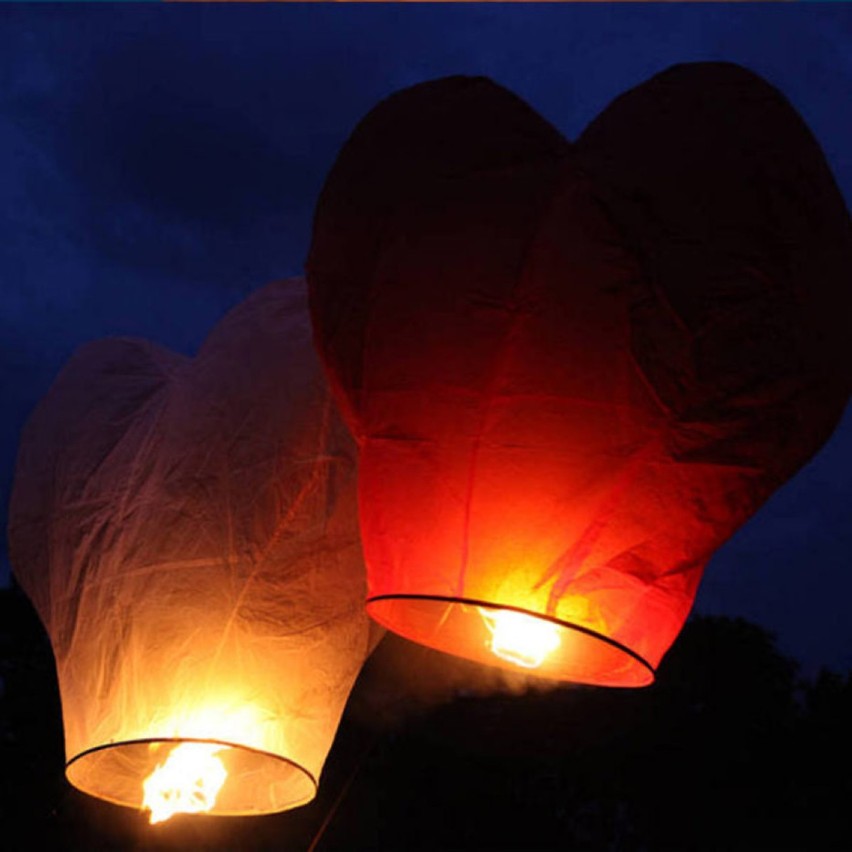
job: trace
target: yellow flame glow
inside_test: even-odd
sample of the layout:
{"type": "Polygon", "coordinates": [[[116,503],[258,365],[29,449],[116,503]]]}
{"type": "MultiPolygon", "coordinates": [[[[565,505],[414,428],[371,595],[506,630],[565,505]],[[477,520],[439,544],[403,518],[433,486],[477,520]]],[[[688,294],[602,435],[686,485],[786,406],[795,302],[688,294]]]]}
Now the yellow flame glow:
{"type": "Polygon", "coordinates": [[[150,809],[150,823],[154,824],[168,819],[176,813],[200,813],[208,811],[215,805],[216,798],[227,777],[227,770],[216,754],[228,748],[217,743],[185,742],[175,746],[168,755],[143,782],[143,809],[150,809]]]}
{"type": "Polygon", "coordinates": [[[491,634],[490,650],[497,656],[509,662],[525,668],[538,668],[547,656],[560,646],[559,628],[549,621],[519,612],[510,610],[491,610],[479,608],[480,613],[491,634]]]}

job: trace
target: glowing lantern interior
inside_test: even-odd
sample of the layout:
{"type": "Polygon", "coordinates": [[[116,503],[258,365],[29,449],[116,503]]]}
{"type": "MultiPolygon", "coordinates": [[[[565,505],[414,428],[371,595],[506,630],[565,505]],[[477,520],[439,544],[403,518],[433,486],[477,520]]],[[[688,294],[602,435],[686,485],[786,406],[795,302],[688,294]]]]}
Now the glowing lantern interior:
{"type": "Polygon", "coordinates": [[[526,668],[534,669],[539,667],[550,653],[560,646],[559,628],[549,621],[516,611],[508,610],[490,610],[480,607],[479,611],[491,635],[490,650],[497,656],[508,662],[526,668]]]}
{"type": "Polygon", "coordinates": [[[165,759],[143,782],[143,809],[150,811],[150,820],[152,824],[163,822],[178,813],[202,813],[210,811],[215,804],[217,795],[227,779],[227,770],[217,754],[228,747],[214,743],[184,742],[170,748],[165,759]]]}
{"type": "MultiPolygon", "coordinates": [[[[497,606],[481,600],[460,600],[447,597],[406,595],[399,597],[382,597],[368,601],[367,610],[379,623],[396,633],[444,652],[458,655],[488,665],[517,670],[522,669],[546,678],[566,680],[565,672],[569,672],[572,680],[616,686],[643,686],[653,681],[653,669],[631,649],[612,639],[605,624],[589,617],[585,622],[598,628],[585,627],[580,623],[568,624],[545,617],[532,607],[526,610],[497,606]]],[[[578,601],[577,612],[583,610],[578,601]]]]}

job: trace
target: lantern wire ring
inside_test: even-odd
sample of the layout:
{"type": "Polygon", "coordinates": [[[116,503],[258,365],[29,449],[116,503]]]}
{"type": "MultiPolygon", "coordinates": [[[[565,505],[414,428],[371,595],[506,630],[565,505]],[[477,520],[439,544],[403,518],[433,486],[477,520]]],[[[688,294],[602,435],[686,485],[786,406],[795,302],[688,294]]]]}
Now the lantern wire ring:
{"type": "MultiPolygon", "coordinates": [[[[311,801],[315,798],[318,791],[318,781],[312,773],[296,762],[284,756],[238,743],[208,738],[180,737],[150,737],[115,741],[92,747],[79,753],[66,763],[65,767],[66,771],[82,758],[100,751],[131,745],[159,743],[194,743],[217,744],[227,748],[237,749],[246,751],[286,763],[305,775],[313,786],[313,795],[305,800],[288,806],[288,809],[311,801]]],[[[108,798],[98,793],[98,798],[104,798],[117,804],[127,806],[125,802],[108,798]]]]}
{"type": "Polygon", "coordinates": [[[438,595],[396,594],[388,594],[375,596],[367,599],[366,604],[386,600],[429,600],[480,607],[495,610],[507,610],[548,621],[558,626],[574,630],[601,641],[623,652],[648,669],[652,676],[656,678],[656,672],[653,666],[632,649],[612,638],[599,633],[587,627],[567,621],[545,614],[541,614],[521,607],[481,600],[438,595]]]}

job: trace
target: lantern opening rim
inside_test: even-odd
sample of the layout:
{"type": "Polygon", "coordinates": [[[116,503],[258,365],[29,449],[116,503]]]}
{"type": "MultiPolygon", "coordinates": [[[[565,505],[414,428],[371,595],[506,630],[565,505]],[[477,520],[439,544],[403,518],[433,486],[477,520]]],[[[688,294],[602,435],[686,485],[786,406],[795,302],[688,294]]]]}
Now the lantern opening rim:
{"type": "MultiPolygon", "coordinates": [[[[194,737],[146,737],[118,740],[93,746],[78,753],[65,762],[65,775],[69,783],[83,793],[119,806],[130,808],[138,811],[141,806],[141,795],[138,801],[133,801],[101,791],[95,792],[71,778],[69,770],[80,761],[97,753],[107,752],[128,747],[171,743],[175,744],[190,743],[216,744],[238,752],[255,755],[288,765],[312,785],[310,793],[300,798],[294,798],[279,807],[259,809],[244,808],[236,809],[216,807],[208,812],[203,812],[202,816],[221,817],[255,816],[277,813],[300,807],[312,801],[317,795],[319,783],[314,774],[298,762],[283,755],[236,742],[214,738],[194,737]]],[[[139,782],[140,793],[142,788],[140,777],[139,782]]]]}
{"type": "Polygon", "coordinates": [[[520,606],[491,600],[486,600],[449,595],[404,593],[372,595],[366,601],[367,611],[373,619],[391,631],[411,640],[453,655],[543,678],[601,686],[621,688],[637,688],[651,685],[656,680],[656,669],[637,652],[617,640],[583,625],[520,606]],[[505,663],[495,656],[487,657],[481,653],[471,654],[417,637],[416,633],[387,618],[383,618],[376,613],[375,604],[405,600],[442,603],[466,607],[515,612],[551,623],[566,631],[593,639],[624,655],[647,672],[650,678],[639,681],[598,680],[573,676],[544,665],[540,671],[505,663]]]}

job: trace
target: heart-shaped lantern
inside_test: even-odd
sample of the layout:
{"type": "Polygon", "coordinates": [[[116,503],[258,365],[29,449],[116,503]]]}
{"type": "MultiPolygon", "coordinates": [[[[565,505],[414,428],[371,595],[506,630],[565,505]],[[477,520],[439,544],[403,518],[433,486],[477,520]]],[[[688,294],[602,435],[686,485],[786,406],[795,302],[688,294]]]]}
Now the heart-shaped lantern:
{"type": "Polygon", "coordinates": [[[35,605],[52,641],[61,695],[69,780],[83,791],[122,805],[150,808],[152,822],[179,811],[245,815],[279,811],[311,800],[348,694],[367,652],[370,623],[363,611],[364,580],[355,507],[355,449],[337,413],[312,347],[304,282],[297,280],[266,286],[233,310],[217,325],[193,360],[143,341],[112,339],[86,345],[73,356],[29,420],[22,437],[10,514],[11,554],[15,575],[35,605]]]}
{"type": "Polygon", "coordinates": [[[383,101],[359,124],[331,170],[317,207],[307,273],[316,341],[337,397],[360,448],[359,505],[368,576],[368,611],[375,620],[408,638],[465,657],[597,685],[646,685],[690,612],[704,566],[712,554],[828,439],[850,392],[852,242],[849,216],[819,147],[785,98],[754,74],[731,64],[677,65],[619,98],[572,144],[516,97],[487,79],[454,77],[415,86],[383,101]]]}

